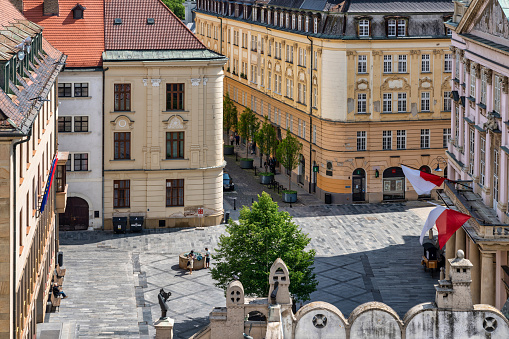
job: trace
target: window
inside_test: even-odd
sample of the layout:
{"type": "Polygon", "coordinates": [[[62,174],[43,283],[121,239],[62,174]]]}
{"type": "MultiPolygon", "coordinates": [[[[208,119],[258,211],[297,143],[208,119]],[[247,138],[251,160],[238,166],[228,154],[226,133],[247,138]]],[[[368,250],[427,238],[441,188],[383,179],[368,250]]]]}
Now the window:
{"type": "Polygon", "coordinates": [[[365,55],[359,55],[358,58],[358,73],[367,73],[367,56],[365,55]]]}
{"type": "Polygon", "coordinates": [[[455,122],[454,126],[455,130],[455,145],[458,145],[459,141],[459,126],[460,122],[459,113],[459,108],[456,104],[455,115],[455,122]]]}
{"type": "Polygon", "coordinates": [[[125,208],[130,207],[130,180],[114,180],[114,208],[125,208]]]}
{"type": "Polygon", "coordinates": [[[116,160],[127,159],[131,159],[130,156],[131,133],[129,132],[115,132],[114,135],[114,159],[116,160]]]}
{"type": "Polygon", "coordinates": [[[292,14],[292,29],[295,29],[295,25],[296,21],[295,14],[292,14]]]}
{"type": "Polygon", "coordinates": [[[72,83],[59,83],[58,86],[58,96],[61,97],[72,97],[72,83]]]}
{"type": "Polygon", "coordinates": [[[316,108],[317,106],[317,94],[318,90],[315,86],[313,89],[313,107],[316,108]]]}
{"type": "Polygon", "coordinates": [[[445,54],[444,57],[444,72],[452,72],[452,54],[445,54]]]}
{"type": "Polygon", "coordinates": [[[474,169],[475,149],[475,132],[474,128],[469,128],[469,157],[468,172],[472,177],[474,174],[474,169]]]}
{"type": "Polygon", "coordinates": [[[485,70],[484,69],[481,73],[481,95],[480,102],[484,104],[486,104],[486,100],[487,84],[487,74],[485,70]]]}
{"type": "Polygon", "coordinates": [[[318,55],[317,51],[314,51],[314,54],[313,69],[317,70],[315,69],[317,69],[318,59],[318,55]]]}
{"type": "Polygon", "coordinates": [[[383,131],[383,150],[391,150],[392,148],[392,131],[383,131]]]}
{"type": "Polygon", "coordinates": [[[282,27],[284,26],[284,14],[282,11],[280,14],[279,26],[282,27]]]}
{"type": "Polygon", "coordinates": [[[88,83],[74,83],[74,97],[88,97],[88,92],[89,94],[88,87],[88,83]]]}
{"type": "Polygon", "coordinates": [[[299,83],[298,86],[298,102],[305,104],[306,100],[305,101],[306,95],[306,85],[299,83]]]}
{"type": "Polygon", "coordinates": [[[397,149],[399,150],[406,149],[406,130],[397,130],[397,149]]]}
{"type": "Polygon", "coordinates": [[[117,111],[130,111],[131,109],[131,85],[129,84],[115,84],[114,87],[114,110],[117,111]]]}
{"type": "Polygon", "coordinates": [[[251,50],[256,52],[257,50],[257,36],[252,35],[251,38],[252,38],[251,45],[251,50]]]}
{"type": "Polygon", "coordinates": [[[455,64],[455,73],[454,77],[459,81],[460,75],[460,55],[458,51],[455,56],[456,57],[455,64]]]}
{"type": "Polygon", "coordinates": [[[300,119],[298,119],[298,136],[301,137],[302,127],[302,120],[300,119]]]}
{"type": "Polygon", "coordinates": [[[306,49],[304,48],[299,48],[299,65],[305,67],[306,67],[306,49]]]}
{"type": "Polygon", "coordinates": [[[360,113],[366,113],[367,111],[367,94],[365,93],[358,93],[358,108],[357,112],[360,113]]]}
{"type": "Polygon", "coordinates": [[[257,77],[258,79],[257,75],[258,71],[257,73],[257,66],[253,65],[251,65],[251,82],[254,82],[252,83],[257,84],[257,77]]]}
{"type": "Polygon", "coordinates": [[[74,119],[74,132],[88,132],[88,116],[75,116],[74,119]]]}
{"type": "Polygon", "coordinates": [[[398,72],[401,73],[407,73],[407,55],[399,55],[398,58],[398,72]]]}
{"type": "Polygon", "coordinates": [[[265,84],[264,77],[264,69],[262,69],[264,68],[260,69],[260,84],[263,88],[265,84]]]}
{"type": "Polygon", "coordinates": [[[476,92],[475,94],[476,88],[476,67],[471,67],[470,74],[470,96],[473,98],[477,97],[476,96],[476,92]]]}
{"type": "Polygon", "coordinates": [[[184,110],[184,83],[177,84],[171,83],[166,85],[166,110],[184,110]]]}
{"type": "Polygon", "coordinates": [[[166,132],[166,159],[184,158],[184,132],[166,132]]]}
{"type": "Polygon", "coordinates": [[[499,166],[500,168],[499,163],[500,157],[498,148],[494,148],[493,151],[493,194],[494,206],[499,200],[499,166]]]}
{"type": "Polygon", "coordinates": [[[407,112],[407,93],[403,92],[402,93],[398,93],[398,112],[407,112]]]}
{"type": "Polygon", "coordinates": [[[289,98],[293,99],[293,80],[289,79],[286,79],[286,96],[289,98]]]}
{"type": "Polygon", "coordinates": [[[300,32],[302,29],[302,18],[300,14],[298,17],[298,26],[297,28],[300,32]]]}
{"type": "Polygon", "coordinates": [[[448,144],[451,138],[451,128],[447,128],[443,129],[443,148],[447,148],[448,146],[448,144]]]}
{"type": "Polygon", "coordinates": [[[166,179],[166,206],[169,207],[180,206],[184,206],[184,179],[166,179]]]}
{"type": "Polygon", "coordinates": [[[367,37],[371,34],[369,34],[370,26],[369,28],[370,23],[369,20],[365,19],[361,19],[363,20],[359,20],[359,36],[363,37],[367,37]]]}
{"type": "Polygon", "coordinates": [[[430,130],[428,129],[421,129],[420,146],[422,148],[430,148],[430,130]]]}
{"type": "Polygon", "coordinates": [[[74,171],[88,171],[88,154],[86,153],[75,153],[74,156],[74,171]]]}
{"type": "Polygon", "coordinates": [[[421,57],[421,72],[430,72],[430,55],[426,54],[423,54],[421,57]]]}
{"type": "Polygon", "coordinates": [[[445,91],[443,94],[443,111],[450,112],[451,110],[451,103],[452,105],[451,98],[451,92],[449,91],[445,91]]]}
{"type": "Polygon", "coordinates": [[[306,16],[305,21],[305,31],[308,32],[309,32],[309,18],[310,17],[306,16]]]}
{"type": "Polygon", "coordinates": [[[425,112],[429,112],[430,110],[430,92],[421,92],[421,111],[425,112]]]}
{"type": "Polygon", "coordinates": [[[318,30],[318,20],[316,16],[314,19],[314,27],[313,32],[316,34],[318,30]]]}
{"type": "Polygon", "coordinates": [[[388,36],[391,37],[396,36],[396,25],[397,27],[396,21],[395,19],[391,19],[389,20],[388,21],[388,36]]]}
{"type": "Polygon", "coordinates": [[[383,112],[387,113],[392,112],[392,93],[384,93],[383,96],[383,112]]]}
{"type": "Polygon", "coordinates": [[[397,35],[401,37],[402,36],[406,36],[406,20],[404,19],[398,19],[397,24],[398,24],[397,31],[397,35]]]}
{"type": "Polygon", "coordinates": [[[357,151],[365,151],[366,149],[366,131],[357,131],[357,151]]]}
{"type": "Polygon", "coordinates": [[[493,110],[498,113],[502,112],[501,111],[501,78],[499,75],[495,75],[494,78],[494,100],[493,98],[494,105],[493,110]]]}
{"type": "Polygon", "coordinates": [[[390,55],[384,55],[383,72],[386,73],[392,73],[392,56],[390,55]]]}
{"type": "Polygon", "coordinates": [[[480,170],[479,168],[480,174],[480,184],[484,186],[485,185],[485,181],[486,161],[486,138],[483,136],[481,136],[480,141],[480,170]]]}
{"type": "Polygon", "coordinates": [[[72,116],[64,116],[58,118],[58,132],[72,132],[72,116]]]}
{"type": "Polygon", "coordinates": [[[268,71],[268,79],[267,84],[268,90],[271,90],[272,74],[272,72],[270,71],[268,71]]]}

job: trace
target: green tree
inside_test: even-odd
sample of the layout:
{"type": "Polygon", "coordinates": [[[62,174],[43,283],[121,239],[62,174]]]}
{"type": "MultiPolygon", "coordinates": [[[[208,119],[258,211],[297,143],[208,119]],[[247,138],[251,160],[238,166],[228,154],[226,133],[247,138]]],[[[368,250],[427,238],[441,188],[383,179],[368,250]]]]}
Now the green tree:
{"type": "Polygon", "coordinates": [[[246,140],[246,158],[248,158],[249,146],[249,141],[253,141],[253,137],[258,129],[260,125],[260,123],[251,109],[246,107],[242,114],[240,116],[239,121],[237,126],[240,136],[246,140]]]}
{"type": "Polygon", "coordinates": [[[299,162],[299,156],[302,149],[302,144],[289,132],[287,132],[285,139],[282,140],[279,145],[276,152],[279,161],[286,169],[290,170],[289,185],[288,189],[291,190],[291,173],[297,166],[299,162]]]}
{"type": "Polygon", "coordinates": [[[183,4],[185,0],[162,0],[162,1],[176,16],[182,20],[186,19],[185,18],[185,8],[183,4]]]}
{"type": "Polygon", "coordinates": [[[229,136],[230,130],[235,130],[237,127],[237,119],[238,112],[236,107],[234,103],[230,98],[228,92],[227,92],[223,102],[223,124],[228,136],[229,136]]]}
{"type": "Polygon", "coordinates": [[[260,152],[260,168],[262,165],[262,158],[264,153],[266,156],[266,163],[268,163],[268,157],[275,153],[277,142],[277,135],[275,130],[273,126],[269,122],[266,116],[263,123],[261,127],[256,134],[255,139],[259,148],[260,152]]]}
{"type": "Polygon", "coordinates": [[[315,291],[318,284],[313,269],[315,250],[304,251],[311,239],[292,221],[292,217],[286,212],[278,210],[278,204],[272,200],[269,194],[264,192],[258,198],[258,202],[254,202],[250,209],[245,205],[240,213],[239,224],[232,220],[226,227],[226,234],[221,234],[214,258],[217,262],[211,270],[212,278],[217,281],[215,285],[225,291],[232,280],[234,274],[238,276],[243,285],[246,296],[267,296],[269,289],[269,276],[271,264],[280,257],[288,267],[290,275],[290,293],[295,300],[305,301],[310,299],[310,294],[315,291]]]}

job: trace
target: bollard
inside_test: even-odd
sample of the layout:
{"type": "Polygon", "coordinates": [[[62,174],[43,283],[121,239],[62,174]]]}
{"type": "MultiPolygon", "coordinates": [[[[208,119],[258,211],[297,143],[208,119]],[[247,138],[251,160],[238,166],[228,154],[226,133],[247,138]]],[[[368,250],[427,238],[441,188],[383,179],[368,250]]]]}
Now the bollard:
{"type": "Polygon", "coordinates": [[[234,206],[234,210],[236,210],[236,198],[233,198],[234,206]]]}
{"type": "Polygon", "coordinates": [[[238,160],[237,157],[237,152],[235,152],[236,162],[238,160]]]}

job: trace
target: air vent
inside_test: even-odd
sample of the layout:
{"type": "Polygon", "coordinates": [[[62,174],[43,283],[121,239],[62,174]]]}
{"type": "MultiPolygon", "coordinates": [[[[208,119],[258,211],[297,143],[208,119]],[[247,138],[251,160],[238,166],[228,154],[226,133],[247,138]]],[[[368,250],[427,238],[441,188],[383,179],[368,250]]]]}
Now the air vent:
{"type": "Polygon", "coordinates": [[[153,25],[155,23],[155,19],[153,18],[147,18],[147,24],[149,25],[153,25]]]}
{"type": "Polygon", "coordinates": [[[114,21],[114,25],[121,25],[122,23],[122,19],[120,18],[115,18],[114,21]]]}

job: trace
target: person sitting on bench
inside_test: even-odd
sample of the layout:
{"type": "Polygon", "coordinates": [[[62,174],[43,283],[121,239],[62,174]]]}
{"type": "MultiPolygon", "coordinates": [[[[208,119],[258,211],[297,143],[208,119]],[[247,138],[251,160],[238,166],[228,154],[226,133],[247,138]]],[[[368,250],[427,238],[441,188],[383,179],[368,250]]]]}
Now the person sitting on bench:
{"type": "Polygon", "coordinates": [[[55,297],[63,296],[63,299],[67,298],[66,294],[62,291],[60,289],[57,283],[54,283],[52,290],[53,293],[55,297]]]}

